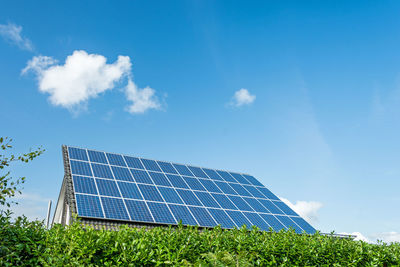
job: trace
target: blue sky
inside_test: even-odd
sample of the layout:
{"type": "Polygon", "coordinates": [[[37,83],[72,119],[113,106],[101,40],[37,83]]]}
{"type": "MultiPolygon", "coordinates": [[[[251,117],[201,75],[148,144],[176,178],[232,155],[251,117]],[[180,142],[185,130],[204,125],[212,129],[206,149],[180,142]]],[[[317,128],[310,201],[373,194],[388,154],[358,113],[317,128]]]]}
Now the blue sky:
{"type": "Polygon", "coordinates": [[[12,169],[15,176],[24,175],[28,177],[17,212],[44,219],[48,199],[56,201],[63,177],[61,150],[63,144],[235,171],[250,172],[275,193],[289,201],[322,232],[359,232],[368,239],[400,240],[400,213],[396,212],[400,204],[400,125],[399,48],[400,42],[400,3],[395,1],[250,1],[121,1],[114,3],[107,1],[51,1],[18,3],[6,1],[0,10],[0,26],[1,136],[12,136],[17,153],[41,145],[46,149],[46,153],[29,165],[17,164],[12,169]]]}

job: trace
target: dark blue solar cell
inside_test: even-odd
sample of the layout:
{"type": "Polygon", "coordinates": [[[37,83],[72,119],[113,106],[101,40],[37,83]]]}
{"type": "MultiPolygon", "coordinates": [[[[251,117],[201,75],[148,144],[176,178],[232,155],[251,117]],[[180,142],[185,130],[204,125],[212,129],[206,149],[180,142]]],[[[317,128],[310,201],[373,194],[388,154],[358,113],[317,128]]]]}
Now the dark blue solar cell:
{"type": "Polygon", "coordinates": [[[165,173],[178,174],[176,170],[174,168],[171,163],[164,162],[158,161],[157,162],[158,164],[165,173]]]}
{"type": "Polygon", "coordinates": [[[178,223],[180,222],[178,221],[182,221],[182,224],[189,225],[197,225],[197,223],[187,207],[185,206],[171,204],[167,204],[170,208],[178,223]]]}
{"type": "Polygon", "coordinates": [[[217,171],[217,172],[225,181],[232,182],[237,182],[228,172],[222,171],[217,171]]]}
{"type": "Polygon", "coordinates": [[[273,203],[287,215],[299,216],[299,215],[286,205],[284,202],[280,201],[273,201],[273,203]]]}
{"type": "Polygon", "coordinates": [[[265,197],[259,190],[258,191],[256,187],[252,186],[244,185],[243,187],[255,197],[260,198],[265,198],[265,197]]]}
{"type": "Polygon", "coordinates": [[[141,199],[143,199],[138,188],[136,184],[132,183],[122,182],[118,182],[119,187],[122,195],[124,198],[141,199]]]}
{"type": "Polygon", "coordinates": [[[152,218],[152,216],[145,202],[141,201],[131,200],[125,200],[125,202],[132,220],[142,222],[154,222],[152,218]]]}
{"type": "Polygon", "coordinates": [[[77,210],[79,215],[85,217],[91,217],[104,218],[104,215],[102,211],[100,201],[98,196],[93,196],[87,195],[75,194],[76,198],[77,210]]]}
{"type": "Polygon", "coordinates": [[[249,211],[253,211],[253,210],[241,197],[237,196],[228,196],[228,197],[240,210],[249,211]]]}
{"type": "Polygon", "coordinates": [[[99,163],[108,164],[106,157],[104,152],[100,152],[91,150],[88,150],[88,154],[91,162],[97,162],[99,163]]]}
{"type": "Polygon", "coordinates": [[[233,172],[230,173],[239,183],[244,184],[250,184],[248,180],[247,182],[247,179],[246,179],[241,175],[237,173],[231,173],[233,172]]]}
{"type": "Polygon", "coordinates": [[[111,171],[110,167],[107,165],[93,163],[91,164],[92,166],[93,172],[95,177],[105,178],[114,179],[114,178],[111,171]]]}
{"type": "Polygon", "coordinates": [[[130,219],[127,211],[125,207],[124,203],[122,199],[116,198],[101,197],[102,204],[104,209],[105,217],[109,219],[115,219],[128,220],[130,219]]]}
{"type": "Polygon", "coordinates": [[[147,159],[141,159],[141,160],[143,164],[147,170],[162,172],[162,171],[157,164],[156,161],[147,159]]]}
{"type": "Polygon", "coordinates": [[[192,190],[195,190],[206,191],[206,190],[203,186],[199,181],[197,178],[195,178],[183,176],[184,177],[182,177],[192,190]]]}
{"type": "Polygon", "coordinates": [[[153,172],[149,171],[148,173],[149,173],[153,181],[156,185],[168,186],[172,186],[171,185],[169,181],[163,173],[153,172]]]}
{"type": "Polygon", "coordinates": [[[213,227],[217,225],[217,224],[209,214],[205,208],[195,207],[189,207],[189,208],[196,219],[199,225],[205,227],[213,227]]]}
{"type": "Polygon", "coordinates": [[[86,150],[77,148],[68,147],[68,152],[70,160],[71,159],[76,159],[81,160],[88,161],[88,157],[87,156],[86,150]]]}
{"type": "Polygon", "coordinates": [[[188,190],[176,189],[176,190],[186,204],[189,205],[202,206],[202,205],[198,199],[196,197],[193,192],[188,190]]]}
{"type": "Polygon", "coordinates": [[[153,183],[150,177],[147,173],[146,171],[138,170],[134,169],[130,169],[131,172],[136,182],[138,183],[153,184],[153,183]]]}
{"type": "Polygon", "coordinates": [[[138,184],[138,186],[143,195],[144,199],[149,200],[164,202],[163,198],[162,197],[158,191],[155,186],[148,185],[138,184]]]}
{"type": "Polygon", "coordinates": [[[300,217],[291,217],[291,219],[305,231],[309,234],[314,234],[316,231],[316,229],[314,228],[307,222],[302,218],[300,217]]]}
{"type": "Polygon", "coordinates": [[[263,186],[264,185],[260,182],[254,177],[250,175],[243,174],[242,176],[244,176],[251,184],[259,186],[263,186]]]}
{"type": "Polygon", "coordinates": [[[149,208],[152,214],[155,221],[155,222],[160,223],[172,224],[176,224],[176,222],[174,218],[166,204],[160,203],[151,202],[147,202],[149,208]]]}
{"type": "Polygon", "coordinates": [[[203,170],[211,179],[216,180],[223,181],[222,177],[218,175],[219,174],[215,171],[210,169],[203,168],[203,170]]]}
{"type": "Polygon", "coordinates": [[[87,177],[77,176],[73,176],[73,180],[74,188],[75,192],[80,193],[94,194],[96,195],[98,194],[97,191],[95,183],[93,178],[87,177]]]}
{"type": "Polygon", "coordinates": [[[232,209],[237,210],[237,208],[227,196],[220,194],[211,193],[214,198],[219,204],[222,208],[227,209],[232,209]]]}
{"type": "Polygon", "coordinates": [[[188,187],[185,182],[181,177],[177,175],[167,174],[167,176],[169,180],[174,187],[181,188],[188,188],[188,187]]]}
{"type": "Polygon", "coordinates": [[[85,162],[70,160],[71,170],[72,174],[82,175],[87,176],[92,176],[92,172],[89,164],[85,162]]]}
{"type": "Polygon", "coordinates": [[[134,180],[128,168],[119,167],[113,166],[111,166],[112,170],[114,174],[115,179],[118,180],[127,181],[131,181],[133,182],[134,180]]]}
{"type": "Polygon", "coordinates": [[[188,168],[184,165],[177,164],[173,164],[173,165],[175,168],[179,173],[179,174],[187,176],[194,176],[188,168]]]}
{"type": "Polygon", "coordinates": [[[225,212],[224,210],[218,209],[208,209],[208,210],[216,222],[222,226],[220,227],[227,228],[233,228],[237,227],[236,225],[229,217],[225,212]]]}
{"type": "Polygon", "coordinates": [[[183,202],[179,196],[176,192],[175,189],[166,187],[158,187],[158,189],[164,198],[166,202],[170,203],[174,203],[183,204],[183,202]]]}
{"type": "Polygon", "coordinates": [[[118,197],[121,197],[116,182],[113,180],[100,179],[96,179],[96,181],[100,196],[101,195],[118,197]]]}
{"type": "Polygon", "coordinates": [[[246,224],[247,228],[250,228],[252,224],[240,211],[235,211],[227,210],[226,213],[228,214],[238,227],[239,228],[241,228],[244,224],[245,226],[246,224]]]}
{"type": "Polygon", "coordinates": [[[243,198],[255,211],[260,212],[268,213],[269,211],[259,202],[254,198],[249,198],[243,197],[243,198]]]}
{"type": "Polygon", "coordinates": [[[304,230],[300,228],[290,217],[282,215],[277,215],[278,220],[283,224],[289,229],[289,228],[293,228],[294,229],[296,233],[302,233],[303,231],[304,230]]]}
{"type": "Polygon", "coordinates": [[[226,194],[230,194],[237,195],[237,192],[233,190],[231,186],[228,183],[219,181],[214,181],[215,183],[221,190],[223,192],[226,194]]]}
{"type": "Polygon", "coordinates": [[[201,168],[190,166],[187,167],[191,170],[191,171],[196,177],[205,178],[209,179],[209,178],[201,169],[201,168]]]}
{"type": "Polygon", "coordinates": [[[274,200],[281,200],[276,196],[271,192],[271,191],[264,187],[257,187],[258,190],[262,193],[263,193],[266,198],[274,200]]]}
{"type": "Polygon", "coordinates": [[[272,215],[268,214],[260,213],[259,214],[273,229],[273,230],[278,232],[279,231],[282,229],[286,229],[285,226],[272,215]]]}
{"type": "Polygon", "coordinates": [[[137,158],[136,157],[124,156],[126,162],[129,167],[139,169],[144,169],[144,167],[140,160],[137,158]]]}
{"type": "Polygon", "coordinates": [[[230,183],[230,185],[239,195],[244,196],[252,196],[248,191],[244,189],[244,187],[238,184],[232,183],[230,183]]]}
{"type": "Polygon", "coordinates": [[[209,192],[222,193],[222,192],[215,184],[212,180],[199,179],[199,180],[202,184],[209,192]]]}
{"type": "Polygon", "coordinates": [[[272,201],[263,199],[258,199],[258,200],[262,205],[268,209],[270,213],[275,214],[285,214],[275,205],[274,205],[272,201]]]}
{"type": "Polygon", "coordinates": [[[244,215],[249,219],[251,223],[261,229],[261,230],[268,231],[270,227],[257,213],[245,212],[244,211],[244,215]]]}
{"type": "Polygon", "coordinates": [[[220,208],[220,206],[218,204],[209,193],[205,192],[194,192],[200,201],[202,202],[204,206],[209,207],[220,208]]]}
{"type": "Polygon", "coordinates": [[[124,160],[122,156],[123,155],[108,153],[106,153],[109,163],[109,164],[114,165],[125,167],[126,167],[125,161],[124,160]]]}

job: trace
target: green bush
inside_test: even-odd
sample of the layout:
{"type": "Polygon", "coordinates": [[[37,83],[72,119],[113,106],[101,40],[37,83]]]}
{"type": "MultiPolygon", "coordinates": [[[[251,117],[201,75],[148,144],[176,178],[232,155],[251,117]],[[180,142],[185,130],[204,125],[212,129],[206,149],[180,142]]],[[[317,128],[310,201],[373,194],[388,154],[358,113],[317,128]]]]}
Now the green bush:
{"type": "Polygon", "coordinates": [[[118,231],[96,230],[89,227],[83,227],[77,222],[67,228],[57,224],[51,230],[46,230],[41,222],[30,222],[25,218],[19,218],[12,222],[9,215],[3,214],[0,219],[0,266],[33,266],[37,265],[50,266],[159,266],[171,265],[178,266],[271,266],[281,265],[286,266],[296,265],[307,266],[324,265],[347,266],[381,266],[400,265],[400,243],[386,244],[370,244],[360,241],[355,241],[316,234],[311,236],[297,234],[292,231],[284,231],[277,233],[262,232],[255,229],[250,230],[246,229],[225,230],[218,227],[208,230],[200,231],[195,227],[159,227],[151,229],[121,227],[118,231]]]}

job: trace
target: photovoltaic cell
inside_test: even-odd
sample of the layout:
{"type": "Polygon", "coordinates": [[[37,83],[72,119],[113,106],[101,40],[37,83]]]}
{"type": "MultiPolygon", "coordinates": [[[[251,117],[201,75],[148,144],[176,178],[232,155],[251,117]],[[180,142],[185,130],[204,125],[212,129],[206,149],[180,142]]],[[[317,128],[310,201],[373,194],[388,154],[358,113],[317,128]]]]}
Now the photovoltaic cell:
{"type": "Polygon", "coordinates": [[[191,171],[196,177],[205,178],[209,179],[209,177],[201,170],[202,169],[198,167],[188,166],[188,167],[191,171]]]}
{"type": "Polygon", "coordinates": [[[93,179],[94,178],[79,176],[73,176],[73,180],[74,188],[75,192],[80,193],[94,194],[96,195],[98,194],[97,191],[95,183],[93,179]]]}
{"type": "Polygon", "coordinates": [[[204,206],[209,207],[220,208],[220,206],[218,204],[209,193],[205,192],[195,192],[195,193],[198,198],[203,204],[204,206]]]}
{"type": "Polygon", "coordinates": [[[117,186],[116,182],[112,180],[102,179],[96,179],[96,181],[100,196],[101,195],[108,196],[121,197],[117,186]]]}
{"type": "Polygon", "coordinates": [[[239,228],[240,228],[244,225],[245,225],[249,228],[250,228],[252,224],[240,211],[236,211],[226,210],[227,213],[232,219],[238,227],[239,228]]]}
{"type": "Polygon", "coordinates": [[[92,166],[93,172],[95,177],[104,178],[114,179],[114,178],[112,174],[109,166],[107,165],[93,163],[91,164],[92,166]]]}
{"type": "Polygon", "coordinates": [[[200,226],[207,227],[213,227],[217,225],[217,224],[214,220],[209,214],[205,208],[195,207],[189,207],[189,208],[196,219],[200,226]]]}
{"type": "Polygon", "coordinates": [[[123,155],[108,153],[106,153],[108,160],[109,164],[114,165],[125,167],[126,167],[125,161],[124,160],[122,156],[123,155]]]}
{"type": "Polygon", "coordinates": [[[101,197],[101,199],[103,206],[106,219],[107,218],[112,219],[129,220],[129,217],[122,199],[118,198],[101,197]]]}
{"type": "Polygon", "coordinates": [[[104,152],[100,152],[96,151],[88,150],[88,154],[91,162],[95,162],[99,163],[108,164],[106,157],[104,152]]]}
{"type": "Polygon", "coordinates": [[[193,176],[193,175],[189,169],[184,165],[177,164],[173,164],[173,165],[175,168],[179,173],[179,174],[187,176],[193,176]]]}
{"type": "Polygon", "coordinates": [[[192,191],[180,189],[176,189],[176,190],[185,203],[185,204],[189,205],[202,206],[202,205],[198,199],[196,197],[192,191]]]}
{"type": "Polygon", "coordinates": [[[138,184],[138,186],[145,200],[158,201],[162,202],[164,201],[162,197],[158,191],[157,190],[155,186],[140,184],[138,184]]]}
{"type": "Polygon", "coordinates": [[[181,219],[183,224],[198,225],[205,227],[212,227],[220,223],[223,228],[241,227],[244,223],[249,227],[254,224],[263,230],[273,229],[275,231],[292,227],[299,233],[303,231],[312,234],[316,231],[309,223],[299,216],[276,196],[251,175],[223,171],[139,158],[71,147],[67,147],[67,155],[69,159],[78,216],[86,217],[128,220],[139,222],[170,224],[177,224],[181,219]]]}
{"type": "Polygon", "coordinates": [[[167,176],[170,182],[174,187],[181,188],[188,188],[188,187],[185,182],[181,177],[181,176],[169,174],[167,174],[167,176]]]}
{"type": "Polygon", "coordinates": [[[239,183],[244,184],[250,184],[243,176],[237,173],[232,173],[232,172],[230,173],[239,183]]]}
{"type": "Polygon", "coordinates": [[[169,181],[163,173],[153,172],[149,171],[148,173],[149,173],[153,181],[156,185],[168,186],[172,186],[171,185],[169,181]]]}
{"type": "Polygon", "coordinates": [[[206,190],[203,186],[199,181],[197,178],[195,178],[183,176],[184,177],[182,177],[191,189],[194,190],[206,191],[206,190]]]}
{"type": "Polygon", "coordinates": [[[150,177],[147,173],[147,172],[142,170],[130,169],[131,172],[136,182],[138,183],[153,184],[153,183],[150,177]]]}
{"type": "Polygon", "coordinates": [[[160,161],[157,161],[158,164],[165,173],[176,174],[178,174],[176,170],[174,168],[171,163],[164,162],[160,161]]]}
{"type": "Polygon", "coordinates": [[[87,155],[86,150],[82,149],[69,147],[68,150],[69,155],[70,159],[76,159],[86,161],[88,161],[88,159],[87,155]]]}
{"type": "Polygon", "coordinates": [[[147,203],[155,221],[156,222],[158,223],[175,224],[176,222],[174,218],[168,208],[166,204],[160,203],[151,202],[147,202],[147,203]]]}
{"type": "Polygon", "coordinates": [[[210,169],[203,168],[203,170],[211,179],[216,180],[223,181],[222,177],[218,175],[219,174],[215,171],[210,169]]]}
{"type": "Polygon", "coordinates": [[[191,225],[197,225],[197,223],[187,207],[185,206],[180,205],[168,204],[168,205],[170,208],[177,221],[177,222],[182,221],[182,224],[191,225]]]}
{"type": "Polygon", "coordinates": [[[139,190],[136,184],[132,183],[124,182],[118,182],[119,187],[122,195],[124,198],[139,199],[139,200],[143,199],[139,190]]]}
{"type": "Polygon", "coordinates": [[[162,172],[162,171],[157,164],[156,161],[147,159],[141,159],[141,160],[143,164],[147,170],[162,172]]]}
{"type": "Polygon", "coordinates": [[[114,174],[114,176],[116,180],[129,181],[133,182],[134,180],[128,168],[118,167],[114,166],[111,166],[112,170],[114,174]]]}
{"type": "Polygon", "coordinates": [[[220,227],[229,228],[233,228],[237,226],[235,224],[224,211],[220,209],[208,209],[210,213],[216,222],[222,226],[220,227]]]}
{"type": "Polygon", "coordinates": [[[144,169],[144,167],[140,160],[138,158],[134,157],[124,156],[124,158],[128,166],[132,168],[140,169],[144,169]]]}
{"type": "Polygon", "coordinates": [[[89,217],[104,218],[104,215],[102,211],[100,201],[98,196],[85,195],[79,194],[75,194],[78,212],[79,215],[85,217],[89,217]]]}
{"type": "Polygon", "coordinates": [[[158,187],[158,191],[159,190],[161,194],[164,198],[167,203],[174,203],[183,204],[183,202],[179,196],[176,192],[175,189],[167,187],[158,187]]]}
{"type": "Polygon", "coordinates": [[[211,193],[214,198],[219,204],[222,208],[226,209],[230,209],[237,210],[237,208],[227,196],[220,194],[211,193]]]}
{"type": "Polygon", "coordinates": [[[70,160],[71,170],[72,174],[74,174],[86,176],[92,176],[92,172],[89,163],[80,161],[70,160]]]}
{"type": "Polygon", "coordinates": [[[126,205],[132,220],[133,220],[141,222],[154,222],[154,221],[150,212],[145,202],[141,201],[131,200],[125,200],[126,205]]]}

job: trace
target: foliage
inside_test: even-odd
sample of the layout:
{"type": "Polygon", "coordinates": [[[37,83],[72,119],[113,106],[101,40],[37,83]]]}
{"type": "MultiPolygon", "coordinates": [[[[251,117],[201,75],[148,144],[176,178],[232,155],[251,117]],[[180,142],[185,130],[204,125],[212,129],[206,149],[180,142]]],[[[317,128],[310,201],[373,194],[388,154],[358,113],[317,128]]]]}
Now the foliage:
{"type": "MultiPolygon", "coordinates": [[[[0,170],[3,170],[9,167],[10,163],[18,161],[22,162],[27,163],[43,153],[45,151],[40,147],[33,151],[31,150],[27,153],[20,155],[13,155],[15,154],[8,155],[6,154],[7,150],[11,149],[12,147],[11,143],[13,139],[0,137],[0,170]]],[[[9,208],[11,203],[7,201],[9,198],[14,197],[16,193],[20,193],[20,187],[25,181],[25,177],[21,177],[14,179],[10,175],[9,171],[4,174],[0,174],[0,206],[7,205],[9,208]]]]}
{"type": "Polygon", "coordinates": [[[250,230],[244,229],[225,230],[218,227],[210,230],[201,231],[195,227],[157,227],[152,229],[121,227],[118,231],[96,230],[90,227],[83,227],[78,221],[67,227],[56,225],[47,231],[41,222],[28,222],[25,218],[18,218],[15,222],[11,222],[8,214],[2,214],[0,218],[0,266],[31,266],[35,265],[50,266],[168,266],[290,266],[294,265],[309,266],[388,266],[400,264],[400,243],[386,244],[370,244],[360,241],[355,241],[317,234],[311,236],[297,234],[292,231],[273,233],[262,232],[255,229],[250,230]]]}

